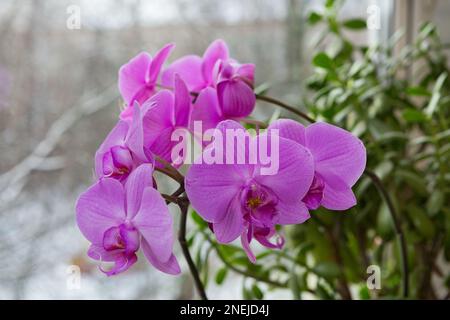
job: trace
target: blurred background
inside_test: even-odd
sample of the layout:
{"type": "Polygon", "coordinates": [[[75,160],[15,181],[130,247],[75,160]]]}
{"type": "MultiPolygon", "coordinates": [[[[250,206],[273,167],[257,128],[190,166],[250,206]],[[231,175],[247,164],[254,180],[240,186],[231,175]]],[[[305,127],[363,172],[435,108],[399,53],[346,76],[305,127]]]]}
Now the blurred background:
{"type": "MultiPolygon", "coordinates": [[[[189,53],[201,54],[212,40],[220,37],[228,43],[232,56],[242,62],[256,63],[256,81],[261,91],[271,88],[267,94],[306,108],[319,119],[337,123],[355,133],[378,152],[368,164],[388,182],[396,200],[402,226],[412,232],[407,238],[410,251],[421,255],[409,262],[422,270],[410,272],[413,295],[420,298],[447,298],[449,265],[444,255],[448,252],[449,214],[448,189],[448,100],[440,103],[447,96],[448,80],[444,77],[436,90],[435,82],[446,70],[446,42],[450,42],[449,26],[450,2],[442,0],[349,0],[344,2],[301,0],[102,0],[98,1],[76,0],[0,0],[0,262],[0,299],[163,299],[194,298],[195,294],[186,265],[182,264],[184,275],[172,278],[156,271],[143,260],[125,274],[107,279],[86,255],[88,244],[76,227],[74,209],[77,196],[93,182],[92,166],[95,151],[117,120],[121,102],[117,86],[118,68],[143,49],[153,54],[166,43],[175,42],[177,47],[168,62],[189,53]],[[433,132],[434,142],[411,153],[409,138],[428,136],[427,127],[435,124],[425,122],[421,109],[429,106],[433,96],[440,111],[440,127],[433,132]],[[440,33],[439,48],[424,47],[421,52],[439,52],[439,61],[416,56],[421,36],[433,39],[440,33]],[[415,165],[401,160],[420,154],[440,155],[436,169],[434,162],[415,165]],[[407,133],[406,141],[378,140],[377,132],[407,133]],[[362,80],[365,94],[372,88],[380,89],[368,98],[354,91],[362,80]],[[433,28],[425,36],[419,32],[427,20],[433,22],[433,28]],[[387,100],[386,91],[393,97],[408,95],[403,102],[387,100]],[[398,112],[403,117],[407,109],[406,118],[386,126],[398,112]],[[345,82],[337,81],[331,73],[345,73],[345,82]],[[399,177],[389,174],[399,167],[407,172],[399,177]],[[415,200],[417,207],[404,209],[402,203],[415,200]],[[72,282],[80,267],[80,287],[72,282]],[[317,52],[324,52],[330,60],[317,59],[317,52]],[[73,18],[78,12],[81,20],[78,27],[73,18]],[[355,111],[365,122],[354,120],[355,111]],[[376,133],[370,125],[380,123],[376,133]],[[427,209],[424,215],[410,213],[427,209]],[[351,105],[353,109],[344,111],[344,106],[351,105]],[[422,82],[424,74],[428,76],[428,82],[422,82]]],[[[307,263],[318,272],[315,283],[306,276],[303,285],[299,279],[298,289],[274,290],[261,283],[267,298],[345,298],[345,287],[349,288],[353,298],[394,297],[400,289],[401,275],[393,229],[388,220],[385,234],[378,228],[385,218],[380,198],[372,187],[363,186],[360,193],[372,199],[362,201],[350,214],[344,226],[332,234],[347,248],[356,243],[355,252],[341,254],[303,250],[301,254],[314,253],[307,263]],[[381,265],[386,291],[370,292],[363,287],[367,266],[373,263],[381,265]],[[350,263],[355,267],[356,276],[346,269],[350,263]]],[[[207,288],[210,298],[238,299],[242,297],[260,297],[256,284],[245,282],[240,274],[230,274],[225,281],[213,275],[224,264],[215,256],[211,256],[194,244],[199,262],[207,260],[211,280],[207,288]]],[[[337,223],[325,213],[317,212],[323,219],[315,229],[318,233],[299,228],[290,230],[291,245],[319,237],[337,223]]],[[[273,108],[262,104],[255,113],[255,118],[266,120],[274,115],[273,108]]],[[[292,279],[285,264],[276,262],[281,266],[276,277],[292,279]]],[[[297,276],[306,274],[299,269],[297,276]]],[[[293,115],[282,112],[283,117],[293,115]]]]}

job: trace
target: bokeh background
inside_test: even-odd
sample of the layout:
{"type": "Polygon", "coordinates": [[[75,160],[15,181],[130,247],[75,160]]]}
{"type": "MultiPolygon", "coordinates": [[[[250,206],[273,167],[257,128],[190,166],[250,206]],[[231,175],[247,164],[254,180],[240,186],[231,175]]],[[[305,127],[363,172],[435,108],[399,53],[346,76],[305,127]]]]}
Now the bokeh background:
{"type": "MultiPolygon", "coordinates": [[[[85,255],[88,244],[75,225],[74,206],[77,196],[93,182],[92,165],[95,151],[117,120],[121,102],[117,86],[117,74],[119,67],[140,51],[155,53],[164,43],[175,42],[177,46],[169,61],[189,53],[201,54],[213,39],[222,38],[228,43],[233,57],[242,62],[256,63],[256,84],[270,88],[270,95],[297,105],[302,104],[308,96],[317,97],[308,88],[308,79],[316,73],[312,60],[318,50],[324,50],[334,43],[326,37],[330,29],[326,26],[311,26],[311,12],[324,12],[325,1],[299,0],[101,0],[97,1],[77,0],[0,0],[0,262],[0,299],[163,299],[194,298],[195,294],[186,265],[182,264],[183,275],[176,277],[167,276],[152,269],[143,259],[124,275],[107,279],[85,255]],[[81,29],[67,28],[68,8],[80,8],[81,29]],[[81,268],[81,288],[71,288],[72,264],[81,268]]],[[[404,32],[392,48],[393,55],[400,54],[403,47],[414,43],[420,25],[426,21],[432,21],[441,35],[442,43],[450,40],[449,28],[450,2],[443,0],[347,0],[339,9],[339,19],[368,18],[370,5],[379,8],[379,26],[371,29],[345,30],[345,37],[356,46],[367,46],[388,43],[399,29],[404,32]]],[[[242,297],[242,276],[231,273],[221,287],[212,280],[207,284],[210,298],[238,299],[242,297]]],[[[444,279],[448,276],[449,266],[443,257],[445,248],[440,243],[435,262],[427,267],[421,259],[414,262],[429,269],[437,268],[440,273],[428,277],[436,277],[434,294],[422,298],[445,298],[447,291],[444,279]]],[[[448,180],[443,180],[444,191],[439,209],[445,211],[444,218],[433,220],[431,224],[448,224],[448,180]]],[[[265,298],[292,298],[291,290],[269,290],[265,298]]],[[[255,118],[266,119],[273,115],[273,109],[263,104],[255,113],[255,118]]],[[[211,276],[222,264],[218,257],[210,257],[211,276]]],[[[349,285],[355,298],[366,297],[365,293],[358,295],[359,286],[349,285]]],[[[311,291],[302,298],[325,298],[311,291]]],[[[368,233],[367,241],[384,239],[368,233]]],[[[378,208],[371,208],[368,213],[378,214],[378,208]]],[[[448,178],[447,166],[442,174],[448,178]]],[[[393,279],[392,287],[400,286],[393,279]]],[[[445,238],[449,231],[439,233],[445,238]]],[[[281,116],[293,116],[283,111],[281,116]]],[[[422,202],[424,206],[429,195],[422,202]]]]}

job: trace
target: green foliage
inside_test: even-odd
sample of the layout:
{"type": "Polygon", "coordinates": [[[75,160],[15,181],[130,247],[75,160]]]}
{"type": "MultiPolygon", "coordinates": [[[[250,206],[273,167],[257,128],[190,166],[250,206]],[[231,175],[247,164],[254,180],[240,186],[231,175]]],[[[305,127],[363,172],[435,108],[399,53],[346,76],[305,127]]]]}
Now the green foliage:
{"type": "MultiPolygon", "coordinates": [[[[409,257],[411,298],[436,298],[435,284],[431,284],[431,273],[439,279],[438,287],[444,287],[444,275],[434,269],[438,255],[443,253],[449,263],[449,179],[450,147],[448,131],[450,127],[450,92],[449,71],[444,50],[446,46],[441,43],[436,28],[430,23],[424,24],[420,29],[413,44],[400,50],[394,50],[398,39],[393,38],[389,43],[370,48],[354,45],[341,31],[345,29],[364,30],[366,21],[355,19],[339,22],[338,16],[339,2],[329,3],[320,20],[313,23],[327,26],[319,47],[327,49],[315,53],[312,64],[318,67],[308,81],[309,94],[302,101],[316,119],[333,123],[352,132],[363,140],[367,148],[368,158],[367,167],[376,172],[391,196],[399,215],[400,224],[406,235],[409,257]]],[[[400,297],[402,272],[395,228],[388,208],[368,179],[364,177],[354,188],[358,198],[358,205],[342,215],[327,213],[328,238],[322,235],[320,242],[316,224],[308,222],[295,228],[291,235],[298,242],[315,244],[309,254],[314,260],[313,269],[333,283],[346,282],[348,286],[360,285],[359,296],[363,299],[374,297],[400,297]],[[383,272],[382,289],[376,292],[369,292],[365,286],[367,264],[378,264],[383,272]],[[338,265],[346,272],[340,274],[338,265]]],[[[325,297],[325,293],[318,287],[317,297],[325,297]]],[[[324,210],[319,210],[317,216],[322,217],[324,210]]]]}

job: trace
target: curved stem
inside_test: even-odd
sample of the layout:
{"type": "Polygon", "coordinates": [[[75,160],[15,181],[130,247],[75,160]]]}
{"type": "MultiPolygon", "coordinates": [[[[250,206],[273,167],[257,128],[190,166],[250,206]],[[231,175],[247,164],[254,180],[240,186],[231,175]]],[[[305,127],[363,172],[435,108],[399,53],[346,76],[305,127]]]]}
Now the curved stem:
{"type": "Polygon", "coordinates": [[[310,117],[306,114],[300,111],[296,108],[285,103],[277,99],[263,95],[255,94],[256,98],[256,99],[270,103],[276,105],[293,113],[306,120],[311,123],[314,123],[315,121],[314,119],[310,117]]]}
{"type": "Polygon", "coordinates": [[[400,245],[402,269],[402,277],[403,275],[402,283],[403,287],[402,289],[404,298],[407,298],[409,294],[409,272],[407,250],[406,242],[403,231],[399,222],[397,213],[391,198],[389,194],[383,185],[379,177],[373,172],[367,169],[363,173],[370,178],[382,197],[385,201],[388,207],[391,218],[393,222],[395,231],[397,235],[400,245]]]}
{"type": "Polygon", "coordinates": [[[176,191],[170,195],[162,194],[163,198],[166,200],[166,204],[173,203],[177,204],[179,206],[181,213],[180,223],[178,236],[178,240],[192,276],[197,290],[202,300],[208,300],[205,289],[199,275],[199,273],[190,253],[187,242],[186,237],[187,213],[189,205],[189,201],[187,197],[180,197],[185,192],[184,185],[184,176],[176,169],[169,164],[164,160],[158,157],[157,158],[158,161],[165,165],[165,169],[159,171],[178,181],[180,185],[176,191]]]}
{"type": "Polygon", "coordinates": [[[165,174],[167,175],[176,181],[181,185],[185,184],[184,183],[184,176],[175,168],[167,161],[162,158],[158,156],[155,156],[155,160],[159,162],[159,163],[163,165],[163,168],[157,166],[156,165],[155,170],[165,174]]]}
{"type": "Polygon", "coordinates": [[[187,214],[189,203],[187,199],[184,201],[179,201],[178,204],[180,208],[181,212],[181,216],[179,232],[178,239],[183,252],[183,254],[189,267],[191,273],[193,277],[196,288],[202,300],[208,300],[204,286],[200,278],[199,273],[195,264],[190,254],[188,246],[186,239],[186,234],[187,214]]]}

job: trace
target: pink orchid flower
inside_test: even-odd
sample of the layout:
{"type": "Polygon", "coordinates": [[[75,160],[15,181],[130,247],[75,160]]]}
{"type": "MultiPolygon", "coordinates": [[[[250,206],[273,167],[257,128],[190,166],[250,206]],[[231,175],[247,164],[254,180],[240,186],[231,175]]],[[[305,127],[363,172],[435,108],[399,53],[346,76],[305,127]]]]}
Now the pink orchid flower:
{"type": "MultiPolygon", "coordinates": [[[[179,74],[182,79],[186,82],[187,86],[190,91],[199,93],[201,97],[205,88],[214,88],[217,92],[217,101],[220,111],[220,120],[242,118],[250,115],[254,108],[256,99],[253,91],[255,64],[240,64],[229,57],[229,52],[226,43],[222,40],[216,40],[207,48],[203,56],[189,55],[181,58],[173,62],[162,74],[162,85],[171,86],[175,74],[179,74]]],[[[217,112],[214,107],[209,107],[203,103],[196,103],[193,116],[194,121],[198,116],[201,120],[211,113],[217,112]]],[[[203,100],[209,100],[213,90],[210,89],[206,94],[208,96],[203,100]]]]}
{"type": "MultiPolygon", "coordinates": [[[[153,96],[142,106],[141,121],[143,128],[143,138],[144,144],[153,154],[158,156],[167,161],[172,163],[177,162],[173,166],[178,166],[183,162],[178,159],[172,159],[171,153],[174,146],[180,142],[171,140],[172,134],[178,128],[187,128],[191,111],[191,96],[184,82],[176,75],[174,81],[174,91],[166,90],[161,90],[153,96]]],[[[186,155],[178,155],[182,157],[186,155]]]]}
{"type": "MultiPolygon", "coordinates": [[[[255,257],[250,248],[250,242],[254,238],[265,247],[272,248],[281,248],[284,242],[283,238],[276,243],[270,242],[270,238],[276,233],[275,225],[295,224],[302,223],[310,217],[307,208],[301,200],[306,194],[312,182],[314,173],[313,160],[309,151],[299,144],[287,139],[279,138],[279,154],[273,156],[278,156],[279,162],[278,173],[271,175],[261,175],[262,165],[260,161],[251,163],[248,159],[248,150],[246,149],[247,159],[244,164],[193,164],[187,172],[185,183],[186,192],[194,209],[210,224],[215,235],[220,243],[228,243],[240,236],[242,244],[250,260],[255,263],[255,257]]],[[[228,120],[220,123],[216,129],[224,132],[229,129],[234,130],[241,130],[251,142],[256,143],[263,135],[250,137],[243,127],[235,121],[228,120]]],[[[223,151],[225,155],[230,142],[226,140],[223,151]]],[[[213,147],[217,140],[215,138],[208,148],[213,147]]],[[[237,148],[247,148],[243,144],[239,144],[237,148]]]]}
{"type": "Polygon", "coordinates": [[[120,115],[121,119],[129,119],[132,115],[131,107],[136,100],[141,105],[152,95],[156,92],[156,86],[160,71],[163,65],[174,46],[174,44],[167,44],[159,51],[157,53],[153,59],[150,54],[143,52],[140,53],[119,69],[119,90],[126,104],[126,107],[120,115]]]}
{"type": "Polygon", "coordinates": [[[366,150],[363,143],[349,132],[338,127],[325,123],[314,123],[305,128],[302,124],[292,120],[284,119],[275,121],[268,129],[278,129],[280,137],[286,138],[296,142],[306,147],[311,153],[314,159],[315,173],[313,182],[310,189],[307,194],[303,199],[309,209],[315,210],[321,205],[328,209],[335,210],[344,210],[348,209],[356,204],[356,199],[351,188],[355,184],[362,174],[366,165],[366,150]]]}
{"type": "Polygon", "coordinates": [[[133,111],[133,119],[131,123],[121,120],[117,124],[109,134],[97,151],[95,157],[95,172],[98,179],[105,177],[111,177],[123,182],[127,179],[132,170],[143,163],[153,163],[153,159],[149,152],[145,152],[143,141],[143,129],[140,120],[140,107],[135,101],[133,111]]]}
{"type": "Polygon", "coordinates": [[[152,176],[153,170],[151,164],[143,164],[134,170],[124,186],[116,179],[108,178],[101,179],[80,196],[76,205],[76,217],[79,228],[85,237],[92,243],[87,254],[92,258],[99,261],[114,262],[114,267],[109,271],[104,271],[108,276],[118,274],[127,270],[137,261],[136,253],[141,246],[145,256],[154,267],[163,272],[170,274],[176,274],[180,273],[179,265],[173,253],[173,243],[172,218],[163,198],[152,186],[152,176]]]}

